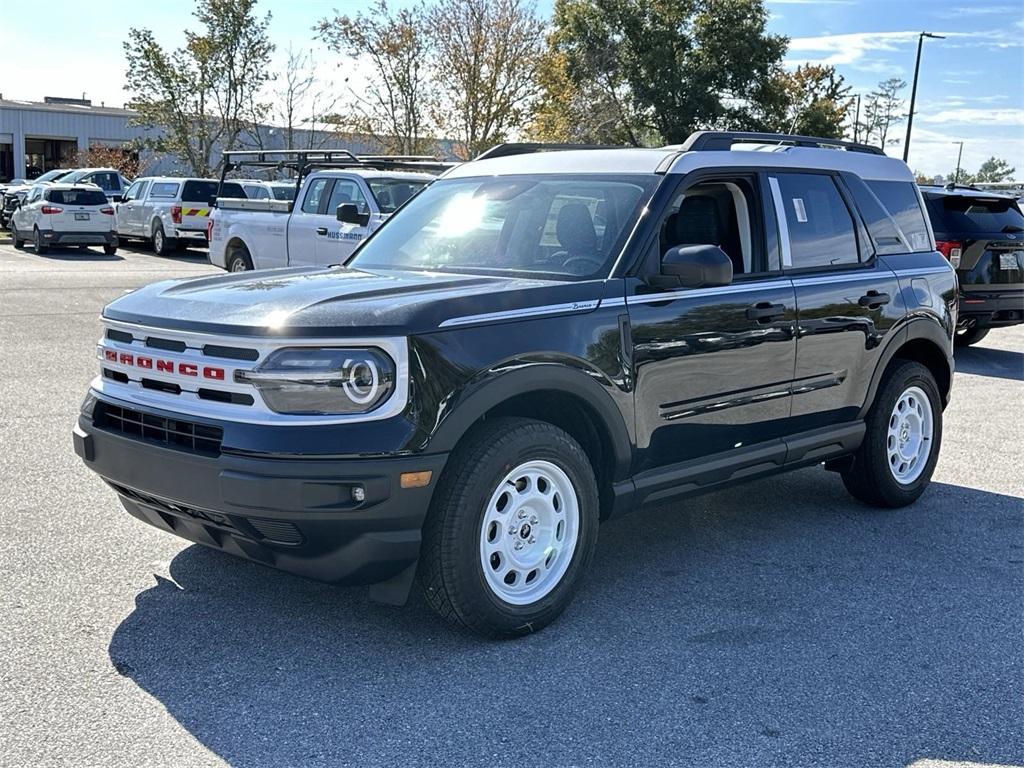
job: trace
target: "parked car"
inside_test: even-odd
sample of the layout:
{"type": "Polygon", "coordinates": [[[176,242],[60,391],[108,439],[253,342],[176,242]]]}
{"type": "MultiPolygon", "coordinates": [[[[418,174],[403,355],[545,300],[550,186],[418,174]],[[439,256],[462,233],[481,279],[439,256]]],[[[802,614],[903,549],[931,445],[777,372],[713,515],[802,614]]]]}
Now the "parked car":
{"type": "Polygon", "coordinates": [[[86,183],[94,184],[101,188],[109,200],[115,202],[120,200],[125,189],[129,186],[129,182],[118,170],[111,168],[86,168],[76,170],[63,177],[62,181],[73,184],[86,183]]]}
{"type": "Polygon", "coordinates": [[[255,181],[245,180],[240,182],[247,198],[253,200],[274,200],[293,201],[296,196],[297,187],[295,181],[255,181]]]}
{"type": "MultiPolygon", "coordinates": [[[[372,583],[373,598],[402,603],[417,577],[429,604],[442,616],[489,637],[535,632],[557,617],[580,587],[596,546],[600,522],[638,507],[823,462],[857,499],[874,506],[900,507],[914,502],[927,488],[941,445],[943,410],[950,396],[957,285],[952,267],[934,248],[911,171],[876,148],[834,140],[769,134],[699,133],[677,147],[537,152],[538,145],[505,145],[447,172],[372,234],[343,268],[308,267],[157,283],[120,297],[104,309],[99,368],[74,429],[75,451],[114,489],[129,513],[164,531],[277,568],[332,582],[372,583]],[[915,219],[884,207],[870,189],[882,185],[917,203],[915,219]]],[[[337,175],[312,176],[303,189],[320,184],[321,202],[337,175]]]]}
{"type": "Polygon", "coordinates": [[[28,181],[17,179],[6,185],[0,185],[0,227],[8,229],[10,217],[15,207],[15,200],[23,200],[31,186],[42,183],[52,183],[63,179],[71,173],[72,169],[54,169],[41,175],[33,181],[28,181]]]}
{"type": "Polygon", "coordinates": [[[85,248],[91,245],[102,245],[105,254],[112,255],[116,253],[117,239],[114,229],[114,211],[101,189],[91,184],[60,184],[37,184],[32,187],[23,203],[18,205],[11,219],[11,230],[14,248],[21,249],[26,241],[31,241],[36,254],[43,255],[53,246],[77,246],[85,248]]]}
{"type": "Polygon", "coordinates": [[[924,186],[922,190],[939,250],[949,259],[956,269],[959,280],[959,318],[955,339],[957,346],[970,346],[984,339],[991,329],[1024,323],[1024,216],[1018,203],[1011,197],[964,187],[938,187],[924,186]]]}
{"type": "MultiPolygon", "coordinates": [[[[212,179],[165,177],[139,178],[128,187],[121,202],[116,205],[116,226],[118,234],[122,239],[137,238],[151,241],[154,252],[160,255],[167,255],[176,249],[186,248],[189,244],[206,245],[206,224],[211,208],[211,203],[217,192],[218,182],[212,179]]],[[[240,185],[234,182],[227,182],[226,194],[243,197],[245,193],[240,185]]]]}
{"type": "Polygon", "coordinates": [[[360,243],[404,203],[433,180],[437,173],[450,167],[429,158],[387,157],[359,158],[347,152],[308,154],[319,159],[311,161],[304,152],[250,153],[227,153],[234,168],[242,164],[236,156],[249,157],[253,155],[291,158],[304,174],[295,203],[281,200],[238,200],[222,194],[210,222],[210,263],[232,272],[288,266],[338,264],[344,262],[360,243]]]}

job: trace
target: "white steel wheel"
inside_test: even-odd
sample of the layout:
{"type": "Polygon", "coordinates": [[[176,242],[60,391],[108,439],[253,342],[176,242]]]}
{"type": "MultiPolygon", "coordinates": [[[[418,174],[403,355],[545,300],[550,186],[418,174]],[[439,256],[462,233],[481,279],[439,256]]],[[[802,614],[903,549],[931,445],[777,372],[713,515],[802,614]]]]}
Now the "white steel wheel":
{"type": "Polygon", "coordinates": [[[890,415],[886,444],[889,468],[896,481],[904,485],[912,483],[920,476],[928,462],[932,447],[934,423],[931,403],[926,393],[918,386],[909,386],[897,399],[890,415]]]}
{"type": "Polygon", "coordinates": [[[243,272],[247,271],[247,267],[243,259],[239,257],[235,257],[237,258],[233,258],[229,266],[229,271],[234,273],[243,272]]]}
{"type": "Polygon", "coordinates": [[[487,505],[480,534],[480,559],[487,587],[500,600],[513,605],[532,605],[551,592],[563,578],[574,556],[580,525],[580,507],[577,493],[568,475],[554,463],[544,460],[533,460],[521,464],[508,473],[496,487],[487,505]]]}

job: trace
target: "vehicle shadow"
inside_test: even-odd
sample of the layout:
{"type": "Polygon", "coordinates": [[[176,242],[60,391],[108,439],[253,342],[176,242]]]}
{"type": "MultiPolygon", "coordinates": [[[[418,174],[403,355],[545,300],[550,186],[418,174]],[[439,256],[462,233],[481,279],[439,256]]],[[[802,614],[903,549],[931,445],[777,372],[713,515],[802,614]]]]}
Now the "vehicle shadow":
{"type": "MultiPolygon", "coordinates": [[[[89,249],[67,248],[59,250],[51,247],[48,251],[39,258],[55,261],[123,261],[124,257],[118,254],[108,255],[102,252],[89,249]]],[[[26,252],[32,255],[36,255],[30,248],[26,252]]]]}
{"type": "Polygon", "coordinates": [[[1024,353],[1001,349],[978,347],[972,347],[964,349],[957,349],[955,356],[955,365],[957,372],[990,377],[1002,378],[1019,381],[1024,381],[1024,353]]]}
{"type": "Polygon", "coordinates": [[[402,610],[368,603],[363,590],[317,585],[192,545],[170,563],[171,581],[158,576],[114,633],[108,651],[116,670],[156,698],[201,743],[232,765],[702,765],[905,765],[922,758],[1002,763],[1023,762],[1024,745],[1007,738],[1024,718],[1021,584],[1024,531],[1021,499],[936,483],[918,504],[905,510],[873,511],[848,499],[835,475],[807,470],[658,509],[640,512],[605,524],[590,578],[563,619],[537,635],[505,643],[485,642],[440,622],[418,599],[402,610]]]}

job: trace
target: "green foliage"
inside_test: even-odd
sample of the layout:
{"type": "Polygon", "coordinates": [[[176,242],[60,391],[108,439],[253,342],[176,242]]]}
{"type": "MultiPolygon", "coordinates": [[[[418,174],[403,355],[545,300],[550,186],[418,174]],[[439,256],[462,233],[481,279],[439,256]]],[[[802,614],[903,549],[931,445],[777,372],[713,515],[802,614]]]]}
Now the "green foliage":
{"type": "Polygon", "coordinates": [[[805,64],[797,67],[796,71],[783,73],[780,77],[783,94],[782,102],[786,108],[784,121],[772,127],[775,131],[830,138],[842,138],[844,134],[844,123],[853,101],[849,96],[850,88],[844,85],[844,78],[838,74],[833,66],[805,64]]]}
{"type": "Polygon", "coordinates": [[[259,103],[259,94],[270,79],[269,60],[274,48],[267,33],[271,14],[257,20],[254,11],[256,0],[204,0],[192,14],[203,27],[201,32],[186,30],[184,47],[169,52],[159,45],[152,30],[132,28],[124,47],[128,64],[126,89],[130,95],[128,106],[138,113],[135,123],[158,130],[158,134],[146,142],[153,149],[178,155],[186,161],[195,175],[206,176],[214,172],[212,161],[215,148],[232,150],[252,116],[258,117],[266,113],[268,105],[259,103]]]}
{"type": "MultiPolygon", "coordinates": [[[[971,173],[961,167],[957,183],[966,185],[980,183],[997,183],[1007,181],[1012,181],[1015,173],[1015,167],[1011,167],[1008,161],[992,156],[981,164],[977,172],[971,173]]],[[[951,182],[958,177],[955,170],[946,175],[946,179],[951,182]]]]}
{"type": "Polygon", "coordinates": [[[383,0],[375,0],[367,12],[321,20],[314,29],[332,51],[365,61],[372,67],[368,83],[357,90],[349,85],[349,97],[345,112],[334,117],[335,127],[344,132],[368,135],[376,140],[384,150],[406,155],[430,151],[432,143],[427,137],[432,127],[428,118],[432,97],[432,84],[428,74],[433,48],[424,5],[414,5],[394,12],[383,0]]]}
{"type": "Polygon", "coordinates": [[[766,33],[767,12],[761,0],[650,0],[641,4],[631,0],[556,0],[550,45],[551,53],[565,58],[548,59],[565,74],[553,81],[562,87],[562,96],[548,90],[541,101],[540,123],[579,125],[580,104],[595,104],[597,120],[579,127],[584,135],[620,137],[636,145],[653,139],[676,144],[700,128],[763,128],[768,116],[785,110],[778,103],[785,98],[779,85],[787,39],[766,33]],[[558,115],[560,103],[564,105],[565,114],[558,115]]]}

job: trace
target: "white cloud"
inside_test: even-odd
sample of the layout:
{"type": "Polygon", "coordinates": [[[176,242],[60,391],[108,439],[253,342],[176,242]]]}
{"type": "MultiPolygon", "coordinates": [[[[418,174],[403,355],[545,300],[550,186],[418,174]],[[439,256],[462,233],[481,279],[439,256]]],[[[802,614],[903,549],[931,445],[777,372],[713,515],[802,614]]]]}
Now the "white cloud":
{"type": "Polygon", "coordinates": [[[1010,108],[997,108],[993,109],[975,108],[955,108],[942,110],[932,113],[919,113],[914,116],[916,120],[924,123],[935,124],[958,124],[996,126],[1024,126],[1024,109],[1010,108]]]}
{"type": "Polygon", "coordinates": [[[898,31],[894,32],[867,32],[792,38],[789,51],[819,54],[807,58],[817,63],[831,65],[848,65],[856,63],[871,51],[897,51],[901,46],[916,42],[920,31],[898,31]]]}

